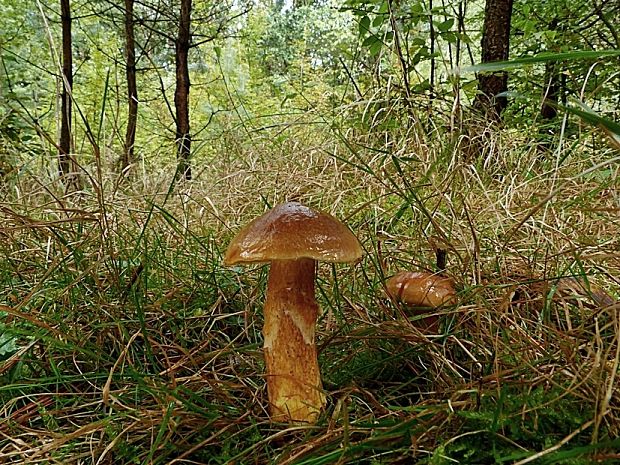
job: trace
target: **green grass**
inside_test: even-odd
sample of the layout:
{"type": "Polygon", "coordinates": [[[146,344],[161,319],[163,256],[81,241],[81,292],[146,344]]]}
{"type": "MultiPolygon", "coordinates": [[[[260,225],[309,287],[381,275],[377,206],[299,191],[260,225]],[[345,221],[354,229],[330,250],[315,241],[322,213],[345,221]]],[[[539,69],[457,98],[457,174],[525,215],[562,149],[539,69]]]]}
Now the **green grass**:
{"type": "Polygon", "coordinates": [[[452,137],[441,128],[423,134],[389,127],[389,138],[379,135],[383,123],[354,135],[299,124],[274,146],[267,135],[249,147],[228,146],[228,160],[216,161],[190,184],[171,190],[164,167],[153,166],[148,178],[126,185],[104,177],[75,195],[65,195],[57,179],[40,180],[40,172],[26,172],[4,185],[0,244],[0,462],[60,464],[276,463],[293,464],[481,463],[616,463],[619,449],[618,374],[618,305],[597,306],[596,295],[618,298],[620,220],[617,215],[618,168],[613,165],[590,171],[604,157],[612,158],[607,147],[590,148],[588,137],[557,142],[559,153],[541,152],[525,130],[488,131],[478,140],[452,137]],[[291,198],[322,208],[345,220],[360,239],[367,254],[354,266],[320,266],[317,294],[323,311],[318,328],[318,343],[328,408],[316,426],[270,424],[266,409],[261,334],[266,268],[223,268],[220,258],[235,230],[271,205],[291,198]],[[435,246],[448,249],[448,274],[457,281],[459,305],[439,310],[443,323],[439,334],[422,334],[407,311],[394,305],[383,292],[384,279],[402,269],[435,269],[435,246]],[[566,277],[575,277],[582,287],[570,288],[566,277]]]}

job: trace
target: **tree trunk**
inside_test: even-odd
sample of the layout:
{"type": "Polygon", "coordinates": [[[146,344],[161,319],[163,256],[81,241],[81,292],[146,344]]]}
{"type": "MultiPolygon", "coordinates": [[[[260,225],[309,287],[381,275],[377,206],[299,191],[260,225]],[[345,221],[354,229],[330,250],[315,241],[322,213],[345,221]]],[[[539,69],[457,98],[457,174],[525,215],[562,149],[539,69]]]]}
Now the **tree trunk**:
{"type": "Polygon", "coordinates": [[[429,119],[432,114],[433,108],[432,109],[433,104],[435,88],[435,68],[436,64],[435,55],[435,31],[433,21],[433,0],[429,0],[429,21],[430,43],[430,58],[429,99],[428,111],[429,113],[429,119]]]}
{"type": "MultiPolygon", "coordinates": [[[[510,26],[513,6],[513,0],[487,0],[486,2],[482,41],[482,63],[507,60],[509,55],[510,26]]],[[[508,77],[506,71],[492,74],[479,74],[478,79],[478,93],[473,106],[484,111],[488,116],[498,119],[507,105],[507,98],[496,96],[506,91],[508,77]]]]}
{"type": "Polygon", "coordinates": [[[192,177],[190,159],[191,137],[190,133],[189,110],[189,99],[190,83],[188,67],[188,55],[191,40],[190,31],[192,0],[181,0],[180,18],[179,23],[178,36],[176,42],[176,82],[175,99],[176,121],[176,136],[178,168],[177,175],[182,176],[189,181],[192,177]]]}
{"type": "Polygon", "coordinates": [[[541,115],[544,119],[549,120],[554,119],[557,115],[557,104],[559,103],[559,99],[561,86],[560,79],[560,75],[557,71],[557,65],[553,63],[547,63],[545,66],[545,83],[543,101],[541,109],[541,115]]]}
{"type": "Polygon", "coordinates": [[[121,171],[125,170],[135,161],[134,152],[135,136],[137,123],[138,101],[136,78],[135,47],[134,26],[133,7],[134,9],[134,0],[125,0],[125,37],[126,67],[126,75],[128,94],[128,116],[123,154],[121,160],[121,171]]]}
{"type": "Polygon", "coordinates": [[[64,178],[70,176],[72,172],[71,153],[71,128],[72,112],[71,93],[73,80],[72,71],[72,49],[71,26],[72,21],[70,7],[70,0],[61,0],[62,48],[62,83],[61,106],[61,122],[59,146],[59,175],[64,178]]]}

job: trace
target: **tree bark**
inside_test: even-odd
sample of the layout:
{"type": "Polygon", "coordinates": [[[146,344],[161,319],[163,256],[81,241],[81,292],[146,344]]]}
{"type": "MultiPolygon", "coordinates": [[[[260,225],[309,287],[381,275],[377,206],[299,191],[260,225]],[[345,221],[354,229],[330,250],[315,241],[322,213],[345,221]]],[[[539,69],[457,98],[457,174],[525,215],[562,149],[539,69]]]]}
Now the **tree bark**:
{"type": "Polygon", "coordinates": [[[72,45],[71,28],[72,22],[70,6],[70,0],[60,0],[61,12],[62,38],[62,77],[61,110],[61,123],[59,145],[59,175],[64,178],[68,177],[72,172],[71,153],[71,131],[72,111],[71,94],[73,81],[72,70],[72,45]]]}
{"type": "Polygon", "coordinates": [[[138,100],[136,78],[135,43],[134,28],[134,17],[133,13],[134,5],[134,0],[125,0],[125,42],[126,64],[126,75],[128,95],[128,113],[124,149],[121,161],[121,171],[126,170],[135,160],[134,150],[136,129],[137,125],[138,100]]]}
{"type": "MultiPolygon", "coordinates": [[[[482,63],[507,60],[509,55],[510,28],[513,4],[513,0],[486,0],[482,42],[482,63]]],[[[479,74],[478,79],[478,93],[474,103],[474,107],[484,111],[488,116],[499,119],[502,112],[507,107],[507,97],[497,97],[501,93],[507,90],[508,77],[506,72],[488,74],[479,74]]]]}
{"type": "Polygon", "coordinates": [[[176,130],[177,156],[178,166],[177,175],[182,176],[188,181],[192,178],[190,159],[191,140],[189,114],[189,100],[190,82],[188,66],[188,55],[190,47],[191,36],[190,32],[192,0],[181,0],[180,16],[178,34],[175,45],[176,51],[176,85],[175,94],[176,130]]]}

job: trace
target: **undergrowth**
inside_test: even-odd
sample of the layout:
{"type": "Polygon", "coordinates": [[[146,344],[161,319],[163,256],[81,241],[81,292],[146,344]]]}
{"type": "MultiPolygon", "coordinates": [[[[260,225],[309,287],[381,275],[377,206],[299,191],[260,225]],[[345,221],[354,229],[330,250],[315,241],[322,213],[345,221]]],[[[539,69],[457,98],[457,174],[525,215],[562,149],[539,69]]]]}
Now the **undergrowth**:
{"type": "Polygon", "coordinates": [[[28,170],[6,181],[2,189],[0,246],[0,463],[180,464],[185,463],[236,464],[420,463],[427,464],[617,463],[620,444],[618,277],[620,273],[618,169],[615,165],[596,167],[610,153],[603,144],[593,148],[589,136],[557,141],[553,150],[542,148],[525,131],[490,129],[479,140],[466,133],[452,135],[444,128],[381,131],[379,124],[365,131],[342,131],[334,121],[329,130],[299,124],[284,138],[255,138],[252,146],[228,145],[226,159],[209,161],[192,182],[172,187],[166,166],[150,167],[148,176],[125,184],[112,176],[95,178],[80,191],[66,194],[59,180],[28,170]],[[284,200],[298,200],[330,212],[344,220],[359,237],[366,252],[362,262],[349,266],[319,265],[317,294],[323,311],[318,328],[319,358],[329,407],[316,425],[271,424],[267,412],[261,334],[266,268],[224,268],[220,259],[232,235],[250,219],[284,200]],[[438,334],[427,334],[415,323],[419,317],[392,303],[383,290],[386,278],[403,269],[436,271],[435,249],[448,250],[447,274],[458,284],[458,305],[436,310],[442,323],[438,334]]]}

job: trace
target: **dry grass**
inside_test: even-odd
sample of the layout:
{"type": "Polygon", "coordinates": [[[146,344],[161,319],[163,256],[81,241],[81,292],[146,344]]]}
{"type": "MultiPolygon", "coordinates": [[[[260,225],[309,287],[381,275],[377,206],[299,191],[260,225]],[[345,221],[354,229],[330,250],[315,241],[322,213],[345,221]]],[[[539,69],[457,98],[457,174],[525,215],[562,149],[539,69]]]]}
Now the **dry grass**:
{"type": "Polygon", "coordinates": [[[110,177],[86,183],[83,193],[66,195],[55,180],[22,174],[7,187],[2,201],[0,330],[6,349],[0,349],[0,463],[413,463],[482,463],[575,460],[569,463],[614,462],[620,425],[619,361],[620,228],[617,166],[588,171],[608,155],[603,148],[593,149],[585,137],[574,147],[563,141],[557,154],[541,151],[521,132],[489,131],[482,144],[471,145],[467,137],[450,141],[438,128],[435,132],[395,131],[372,137],[304,125],[262,134],[246,144],[222,142],[222,157],[204,164],[193,182],[170,191],[168,167],[148,167],[149,175],[126,187],[110,177]],[[265,269],[224,269],[220,257],[234,231],[272,204],[295,199],[329,211],[346,221],[359,236],[367,255],[354,267],[320,267],[318,295],[325,313],[319,325],[320,360],[329,401],[328,411],[318,425],[290,427],[270,424],[266,411],[260,335],[265,269]],[[438,310],[442,318],[441,334],[424,334],[405,309],[396,307],[383,293],[384,278],[401,269],[435,269],[435,247],[448,249],[448,272],[459,285],[459,306],[438,310]]]}

